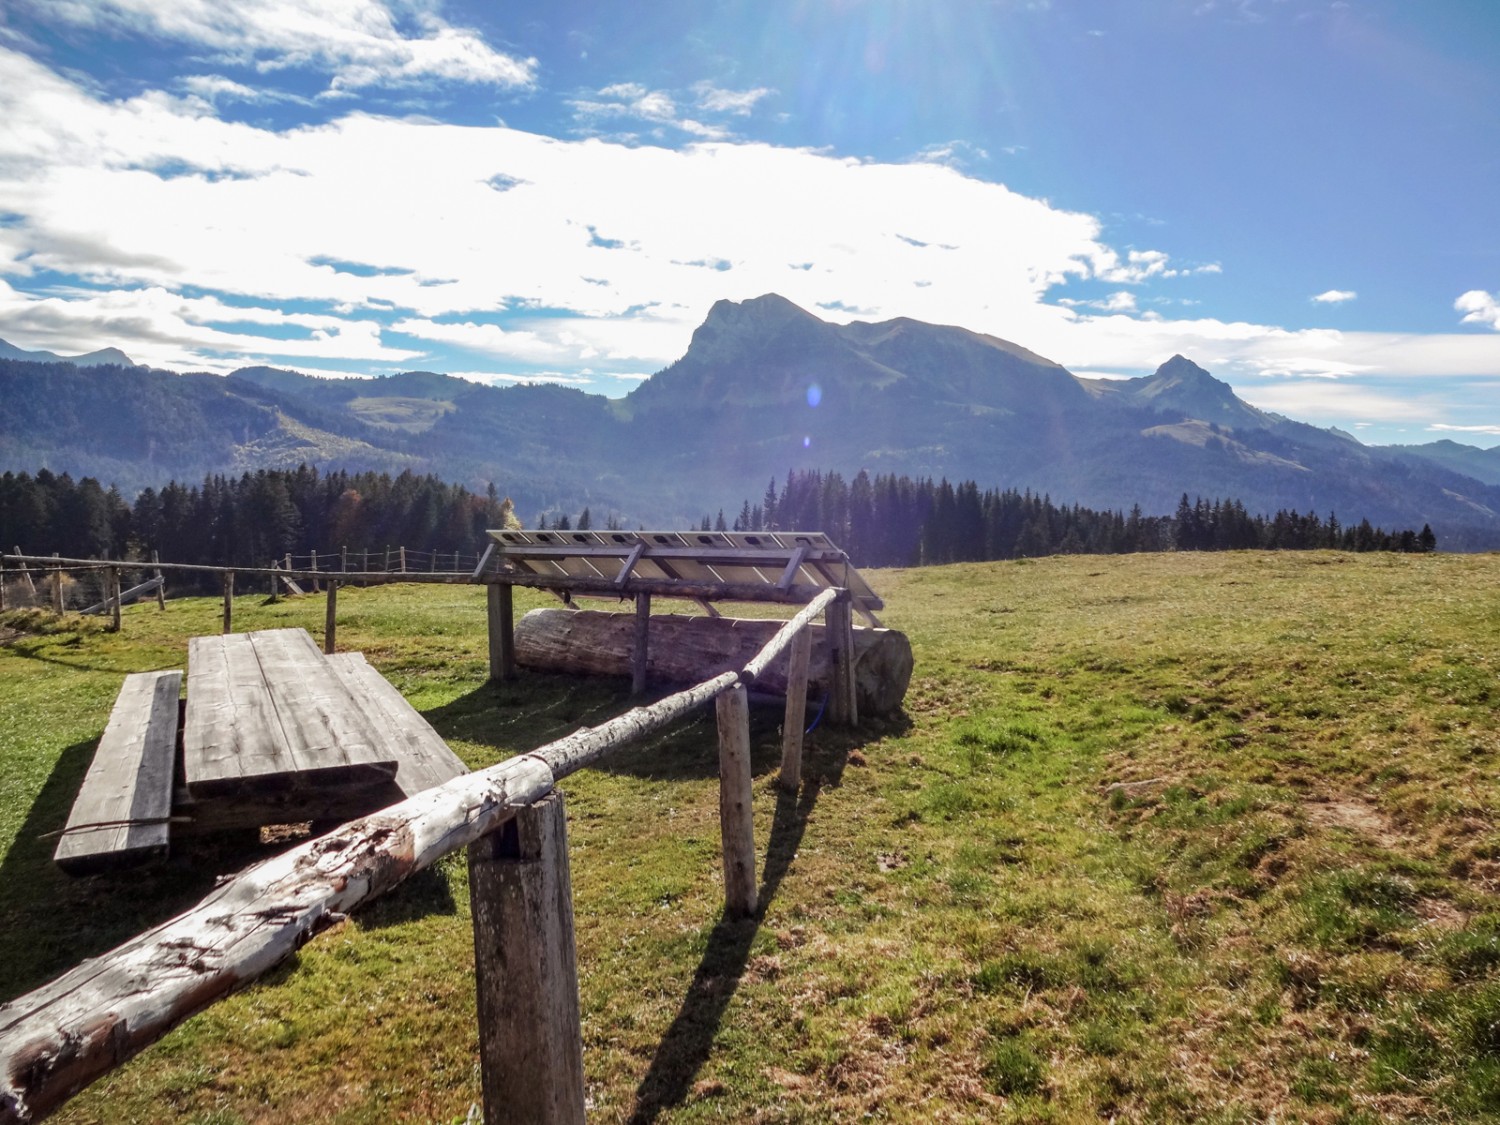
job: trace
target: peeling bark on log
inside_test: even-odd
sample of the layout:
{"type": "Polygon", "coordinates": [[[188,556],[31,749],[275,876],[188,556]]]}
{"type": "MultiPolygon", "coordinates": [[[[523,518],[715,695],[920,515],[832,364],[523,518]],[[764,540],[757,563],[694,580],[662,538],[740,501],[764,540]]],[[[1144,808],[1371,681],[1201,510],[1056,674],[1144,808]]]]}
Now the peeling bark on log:
{"type": "Polygon", "coordinates": [[[728,672],[692,688],[476,773],[467,774],[247,869],[184,913],[0,1007],[0,1125],[33,1121],[50,1113],[86,1085],[150,1045],[177,1024],[269,970],[332,922],[455,850],[471,843],[549,792],[557,780],[673,723],[737,682],[738,672],[728,672]]]}
{"type": "MultiPolygon", "coordinates": [[[[630,676],[634,614],[538,609],[528,612],[515,627],[517,663],[535,670],[617,676],[630,676]]],[[[783,623],[771,620],[696,617],[664,615],[652,617],[648,677],[655,683],[691,683],[723,671],[741,669],[774,636],[783,623]]],[[[859,713],[886,716],[899,709],[909,684],[913,665],[912,649],[905,635],[892,629],[853,629],[856,658],[855,670],[859,713]]],[[[821,696],[833,683],[824,627],[813,624],[809,693],[821,696]]],[[[785,652],[755,679],[756,688],[786,694],[788,662],[785,652]]]]}

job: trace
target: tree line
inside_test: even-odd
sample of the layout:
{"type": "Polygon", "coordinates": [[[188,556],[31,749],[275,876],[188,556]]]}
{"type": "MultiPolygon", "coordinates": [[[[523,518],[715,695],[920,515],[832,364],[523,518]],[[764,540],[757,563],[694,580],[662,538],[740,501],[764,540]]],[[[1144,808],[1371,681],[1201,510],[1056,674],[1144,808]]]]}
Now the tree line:
{"type": "MultiPolygon", "coordinates": [[[[163,561],[257,568],[285,555],[343,548],[376,553],[393,544],[428,551],[477,555],[487,544],[487,529],[519,526],[509,500],[500,498],[492,484],[483,496],[430,475],[328,472],[304,465],[294,470],[262,470],[237,476],[209,475],[198,485],[173,484],[143,490],[132,502],[88,476],[78,480],[48,471],[0,474],[0,549],[81,558],[148,559],[154,550],[163,561]]],[[[1432,551],[1437,543],[1430,528],[1387,532],[1364,521],[1344,526],[1335,517],[1281,510],[1271,516],[1249,514],[1238,500],[1182,499],[1174,514],[1159,516],[1054,504],[1049,496],[1011,489],[980,490],[976,483],[859,473],[849,482],[838,472],[792,471],[780,487],[773,478],[758,501],[746,500],[731,525],[722,511],[699,526],[724,530],[823,530],[861,567],[908,566],[1077,553],[1101,554],[1179,550],[1308,549],[1432,551]]],[[[554,526],[588,529],[595,521],[586,507],[575,520],[560,516],[554,526]]],[[[611,514],[605,526],[618,529],[619,521],[611,514]]]]}
{"type": "Polygon", "coordinates": [[[1174,515],[1144,515],[1138,504],[1128,513],[1054,504],[1049,496],[1013,489],[980,489],[974,481],[958,483],[860,472],[849,482],[836,472],[790,472],[779,492],[773,478],[759,502],[745,501],[731,526],[721,510],[715,520],[704,516],[701,529],[738,530],[819,529],[844,548],[856,565],[871,567],[921,565],[1065,554],[1106,554],[1181,550],[1300,549],[1423,552],[1435,550],[1436,538],[1430,527],[1388,532],[1365,521],[1345,526],[1336,517],[1282,510],[1271,516],[1249,514],[1239,500],[1191,500],[1184,494],[1174,515]]]}
{"type": "Polygon", "coordinates": [[[389,544],[473,556],[485,549],[487,529],[518,525],[509,499],[500,499],[492,485],[483,496],[430,475],[328,472],[304,465],[294,470],[262,470],[240,476],[210,475],[199,485],[168,484],[159,490],[147,487],[132,502],[88,476],[75,481],[66,473],[0,473],[0,547],[77,558],[148,559],[154,550],[163,561],[219,566],[263,567],[283,556],[347,547],[351,551],[382,552],[389,544]]]}

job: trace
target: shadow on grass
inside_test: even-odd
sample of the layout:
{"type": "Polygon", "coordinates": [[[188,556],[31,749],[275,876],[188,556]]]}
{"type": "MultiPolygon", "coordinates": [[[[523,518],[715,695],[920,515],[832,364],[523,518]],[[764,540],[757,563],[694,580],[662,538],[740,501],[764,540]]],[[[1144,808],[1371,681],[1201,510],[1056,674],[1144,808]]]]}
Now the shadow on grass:
{"type": "MultiPolygon", "coordinates": [[[[201,900],[222,877],[305,841],[295,835],[275,844],[261,844],[258,832],[248,831],[172,840],[170,858],[127,870],[81,877],[65,875],[52,860],[58,833],[63,827],[94,755],[95,738],[73,744],[62,751],[0,865],[0,989],[0,1002],[8,1001],[176,916],[201,900]]],[[[359,925],[373,930],[432,914],[454,914],[457,909],[444,876],[428,868],[358,913],[359,925]]]]}
{"type": "Polygon", "coordinates": [[[807,748],[802,789],[796,794],[778,789],[773,825],[765,845],[765,861],[756,914],[745,919],[722,915],[709,936],[706,949],[678,1011],[656,1051],[648,1071],[638,1088],[630,1125],[645,1125],[684,1100],[696,1075],[708,1057],[725,1012],[745,972],[752,943],[767,910],[800,847],[812,811],[823,788],[839,786],[850,751],[865,740],[859,735],[840,732],[822,738],[818,746],[807,748]]]}

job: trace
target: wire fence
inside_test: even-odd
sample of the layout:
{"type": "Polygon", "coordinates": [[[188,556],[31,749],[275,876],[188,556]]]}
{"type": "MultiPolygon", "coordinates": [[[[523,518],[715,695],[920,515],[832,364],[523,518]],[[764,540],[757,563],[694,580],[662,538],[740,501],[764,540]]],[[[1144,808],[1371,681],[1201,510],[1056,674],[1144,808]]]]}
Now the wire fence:
{"type": "Polygon", "coordinates": [[[114,594],[110,584],[117,579],[122,605],[147,597],[163,601],[174,582],[180,593],[200,594],[218,589],[226,573],[258,578],[271,593],[319,592],[326,581],[356,581],[451,579],[471,576],[481,560],[478,554],[389,546],[382,549],[348,548],[285,554],[257,566],[205,566],[139,559],[68,559],[24,554],[18,549],[10,555],[0,555],[0,609],[44,608],[59,612],[104,612],[110,609],[114,594]]]}

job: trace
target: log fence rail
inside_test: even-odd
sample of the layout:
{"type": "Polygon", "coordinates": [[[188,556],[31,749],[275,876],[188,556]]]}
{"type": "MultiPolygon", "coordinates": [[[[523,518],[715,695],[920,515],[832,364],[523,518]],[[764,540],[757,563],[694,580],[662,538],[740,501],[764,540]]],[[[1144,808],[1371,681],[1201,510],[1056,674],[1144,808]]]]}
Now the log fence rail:
{"type": "MultiPolygon", "coordinates": [[[[539,748],[439,785],[247,869],[218,887],[195,907],[101,956],[91,958],[46,986],[0,1006],[0,1125],[34,1121],[198,1011],[271,970],[321,929],[458,848],[469,848],[479,998],[481,1059],[486,1121],[582,1122],[585,1102],[570,883],[559,781],[715,702],[720,760],[720,799],[726,914],[752,915],[757,911],[746,690],[785,652],[791,667],[780,784],[795,788],[799,782],[808,628],[821,613],[831,635],[850,619],[849,590],[830,587],[819,592],[744,665],[539,748]]],[[[842,646],[845,679],[852,682],[852,647],[842,646]]],[[[490,586],[490,598],[508,597],[509,587],[490,586]]]]}

